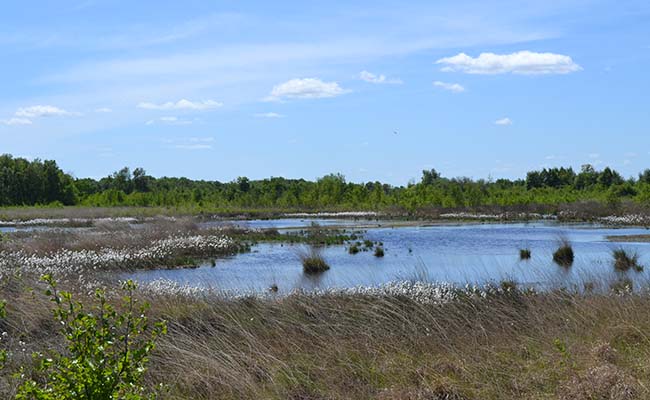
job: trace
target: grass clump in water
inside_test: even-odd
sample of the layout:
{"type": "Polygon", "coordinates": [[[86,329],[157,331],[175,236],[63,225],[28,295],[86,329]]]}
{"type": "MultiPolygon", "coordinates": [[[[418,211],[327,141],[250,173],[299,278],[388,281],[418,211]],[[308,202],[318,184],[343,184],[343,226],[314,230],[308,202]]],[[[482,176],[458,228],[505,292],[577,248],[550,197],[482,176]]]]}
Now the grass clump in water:
{"type": "Polygon", "coordinates": [[[639,255],[635,253],[628,253],[623,247],[618,249],[614,249],[612,253],[614,260],[614,268],[619,271],[626,271],[630,269],[634,269],[635,271],[639,272],[643,271],[643,266],[639,264],[639,255]]]}
{"type": "Polygon", "coordinates": [[[531,258],[531,250],[526,248],[527,249],[520,249],[520,259],[523,260],[527,260],[531,258]]]}
{"type": "Polygon", "coordinates": [[[304,273],[309,274],[316,274],[324,272],[330,269],[330,267],[318,249],[312,247],[309,251],[304,253],[300,254],[300,258],[303,266],[304,273]]]}
{"type": "Polygon", "coordinates": [[[557,264],[564,267],[569,267],[573,265],[574,259],[574,252],[572,247],[570,243],[567,239],[561,239],[558,249],[554,252],[553,257],[553,261],[557,264]]]}
{"type": "Polygon", "coordinates": [[[384,257],[385,253],[383,247],[379,246],[378,245],[375,249],[374,256],[377,257],[384,257]]]}
{"type": "Polygon", "coordinates": [[[353,254],[352,255],[359,253],[360,250],[357,244],[354,244],[350,246],[348,250],[349,254],[353,254]]]}

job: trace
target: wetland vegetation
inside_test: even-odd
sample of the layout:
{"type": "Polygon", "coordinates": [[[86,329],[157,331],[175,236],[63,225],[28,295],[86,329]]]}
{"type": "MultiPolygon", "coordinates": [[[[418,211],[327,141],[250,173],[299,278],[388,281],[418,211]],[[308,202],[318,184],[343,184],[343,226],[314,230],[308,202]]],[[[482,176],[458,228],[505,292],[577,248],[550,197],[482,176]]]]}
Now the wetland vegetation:
{"type": "Polygon", "coordinates": [[[54,162],[28,161],[4,156],[2,204],[0,250],[1,341],[0,398],[83,398],[82,392],[129,398],[192,399],[266,398],[271,399],[543,399],[648,398],[650,381],[645,361],[650,355],[650,343],[642,333],[649,329],[650,286],[642,266],[647,255],[642,228],[619,228],[610,225],[645,225],[649,173],[625,181],[614,171],[555,169],[532,172],[522,181],[477,181],[442,178],[435,170],[424,171],[421,181],[400,188],[376,183],[352,184],[339,175],[329,175],[314,182],[276,178],[252,182],[244,177],[229,183],[150,177],[142,170],[123,170],[101,180],[77,179],[61,172],[54,162]],[[561,225],[563,221],[595,220],[604,225],[561,225]],[[523,219],[542,220],[528,224],[479,224],[523,219]],[[317,220],[307,211],[326,211],[321,217],[350,218],[317,220]],[[625,242],[625,248],[612,248],[610,241],[625,242]],[[459,221],[453,224],[437,223],[438,218],[459,221]],[[393,218],[408,218],[416,221],[386,222],[393,218]],[[12,185],[29,185],[24,194],[12,185]],[[273,220],[290,214],[297,220],[273,220]]]}

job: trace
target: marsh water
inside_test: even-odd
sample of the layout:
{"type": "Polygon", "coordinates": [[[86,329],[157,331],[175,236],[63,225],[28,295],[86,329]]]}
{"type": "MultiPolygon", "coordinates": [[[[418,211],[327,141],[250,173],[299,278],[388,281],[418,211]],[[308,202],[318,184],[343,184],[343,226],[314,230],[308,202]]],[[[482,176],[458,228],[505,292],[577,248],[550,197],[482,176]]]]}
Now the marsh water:
{"type": "Polygon", "coordinates": [[[235,292],[266,291],[274,284],[282,293],[298,289],[307,290],[379,285],[394,280],[425,280],[435,282],[471,283],[476,284],[511,279],[528,286],[564,286],[592,281],[607,282],[627,276],[634,280],[646,279],[648,272],[616,272],[613,267],[611,251],[621,247],[639,254],[641,263],[650,266],[650,243],[613,243],[606,240],[608,235],[631,235],[648,233],[644,228],[616,228],[587,224],[561,224],[554,222],[542,222],[507,224],[469,224],[391,227],[376,221],[282,219],[278,220],[229,221],[236,224],[256,228],[276,228],[282,231],[308,226],[314,221],[322,225],[364,226],[364,239],[383,243],[386,256],[377,259],[371,251],[350,255],[345,245],[324,247],[322,253],[331,269],[317,276],[304,275],[299,254],[305,247],[298,245],[261,243],[253,246],[250,252],[211,261],[207,261],[198,268],[138,271],[124,276],[143,282],[165,279],[182,284],[235,292]],[[576,258],[572,268],[563,268],[553,263],[552,254],[562,237],[572,242],[576,258]],[[532,252],[531,260],[519,260],[519,250],[523,248],[529,248],[532,252]]]}

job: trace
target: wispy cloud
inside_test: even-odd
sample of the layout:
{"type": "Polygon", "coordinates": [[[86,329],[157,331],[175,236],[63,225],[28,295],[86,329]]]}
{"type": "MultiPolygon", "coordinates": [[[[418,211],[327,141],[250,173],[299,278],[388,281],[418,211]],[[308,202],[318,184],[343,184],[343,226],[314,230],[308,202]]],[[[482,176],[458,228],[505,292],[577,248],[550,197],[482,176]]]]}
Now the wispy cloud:
{"type": "Polygon", "coordinates": [[[267,112],[265,113],[257,113],[253,115],[257,118],[282,118],[285,116],[284,115],[274,112],[267,112]]]}
{"type": "Polygon", "coordinates": [[[32,121],[30,119],[24,118],[18,118],[14,117],[9,119],[4,120],[0,120],[0,122],[4,125],[11,126],[28,125],[32,125],[32,121]]]}
{"type": "Polygon", "coordinates": [[[500,55],[493,53],[482,53],[476,58],[469,56],[465,53],[461,53],[455,56],[444,58],[437,60],[436,64],[443,65],[442,71],[449,72],[461,72],[471,74],[501,74],[508,73],[529,75],[546,74],[565,74],[579,71],[583,68],[575,63],[572,58],[566,55],[551,53],[540,53],[528,51],[521,51],[513,53],[500,55]]]}
{"type": "Polygon", "coordinates": [[[58,107],[50,105],[37,105],[33,106],[19,108],[15,113],[15,117],[30,118],[46,117],[59,116],[63,116],[80,115],[80,113],[74,112],[70,112],[58,107]]]}
{"type": "Polygon", "coordinates": [[[513,122],[510,118],[506,117],[499,119],[494,122],[496,125],[503,126],[509,126],[513,124],[513,122]]]}
{"type": "Polygon", "coordinates": [[[202,111],[221,107],[223,103],[212,100],[192,101],[186,99],[182,99],[175,102],[156,103],[148,102],[142,102],[137,105],[138,108],[152,110],[189,110],[202,111]]]}
{"type": "Polygon", "coordinates": [[[110,108],[106,107],[103,107],[95,109],[95,112],[100,113],[111,113],[113,110],[110,108]]]}
{"type": "Polygon", "coordinates": [[[346,93],[349,91],[340,87],[337,82],[325,82],[316,78],[304,78],[300,79],[292,79],[283,83],[274,86],[270,94],[266,100],[275,101],[286,98],[291,99],[312,99],[329,98],[338,96],[346,93]]]}
{"type": "Polygon", "coordinates": [[[394,78],[388,79],[385,75],[381,74],[375,74],[365,70],[360,73],[359,78],[364,81],[369,83],[378,84],[402,84],[403,82],[400,78],[394,78]]]}
{"type": "Polygon", "coordinates": [[[81,113],[68,111],[58,107],[50,105],[33,105],[35,106],[21,107],[16,110],[12,118],[4,119],[0,120],[0,124],[9,126],[32,125],[34,119],[49,117],[76,116],[82,115],[81,113]]]}
{"type": "Polygon", "coordinates": [[[456,93],[460,93],[465,91],[465,88],[461,85],[457,83],[449,83],[440,81],[436,81],[432,83],[435,87],[439,87],[445,90],[450,91],[456,93]]]}
{"type": "Polygon", "coordinates": [[[148,120],[145,125],[152,125],[156,123],[157,122],[170,125],[189,125],[193,123],[194,122],[193,120],[181,119],[175,116],[164,116],[157,119],[148,120]]]}

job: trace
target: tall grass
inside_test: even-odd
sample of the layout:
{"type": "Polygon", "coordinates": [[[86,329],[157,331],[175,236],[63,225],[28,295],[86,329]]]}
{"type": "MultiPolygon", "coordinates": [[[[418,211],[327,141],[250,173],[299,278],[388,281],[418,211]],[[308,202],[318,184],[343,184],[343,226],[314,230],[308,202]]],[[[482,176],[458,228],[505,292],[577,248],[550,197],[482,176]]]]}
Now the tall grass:
{"type": "MultiPolygon", "coordinates": [[[[434,305],[399,296],[328,295],[314,296],[299,294],[267,300],[251,298],[231,300],[214,296],[192,297],[146,294],[139,295],[152,304],[151,318],[168,320],[168,334],[161,339],[151,358],[144,385],[167,382],[167,399],[315,399],[346,398],[363,399],[479,399],[483,400],[520,399],[640,399],[649,397],[650,377],[643,367],[650,356],[650,342],[643,333],[650,331],[650,295],[618,295],[583,294],[565,291],[534,293],[523,292],[508,284],[505,290],[486,296],[461,296],[456,301],[434,305]]],[[[31,351],[41,352],[64,345],[52,332],[58,328],[51,324],[48,299],[27,290],[32,284],[14,285],[2,289],[0,296],[12,298],[4,327],[9,334],[3,339],[14,355],[3,372],[5,379],[0,382],[0,398],[12,398],[13,382],[8,377],[23,366],[23,374],[31,376],[31,351]]]]}

